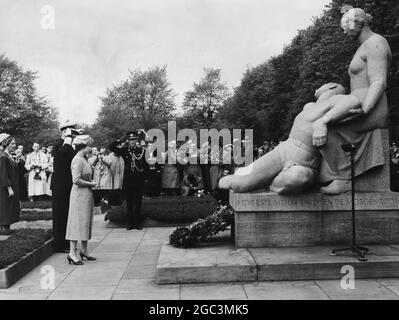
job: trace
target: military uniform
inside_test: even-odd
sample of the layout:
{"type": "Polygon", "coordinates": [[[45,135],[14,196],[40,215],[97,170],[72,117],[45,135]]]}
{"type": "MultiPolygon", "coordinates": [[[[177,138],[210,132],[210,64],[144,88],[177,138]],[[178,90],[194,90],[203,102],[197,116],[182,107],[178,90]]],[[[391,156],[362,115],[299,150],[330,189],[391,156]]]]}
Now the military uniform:
{"type": "MultiPolygon", "coordinates": [[[[117,147],[123,142],[120,139],[112,143],[108,148],[117,155],[122,157],[125,163],[124,170],[123,191],[124,191],[127,207],[127,219],[128,229],[142,229],[142,201],[143,191],[147,168],[145,157],[145,149],[139,146],[131,147],[126,145],[121,147],[117,147]]],[[[129,135],[129,138],[136,139],[139,137],[137,133],[129,135]]]]}

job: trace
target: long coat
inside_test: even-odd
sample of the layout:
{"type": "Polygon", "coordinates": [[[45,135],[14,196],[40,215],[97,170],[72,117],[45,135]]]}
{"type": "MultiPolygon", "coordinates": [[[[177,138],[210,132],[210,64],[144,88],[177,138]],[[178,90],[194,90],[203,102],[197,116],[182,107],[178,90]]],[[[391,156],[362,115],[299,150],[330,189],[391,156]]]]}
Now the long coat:
{"type": "Polygon", "coordinates": [[[93,215],[93,209],[94,205],[93,192],[88,182],[92,181],[92,169],[87,159],[77,154],[72,161],[71,169],[73,184],[71,192],[67,226],[66,235],[66,240],[83,241],[87,241],[91,239],[93,215]]]}
{"type": "Polygon", "coordinates": [[[72,181],[71,164],[75,154],[75,152],[71,145],[67,144],[64,144],[64,140],[60,139],[54,146],[54,155],[53,172],[51,182],[52,198],[53,220],[53,226],[55,242],[55,247],[58,252],[62,252],[70,245],[65,239],[69,208],[70,194],[72,187],[72,181]]]}
{"type": "Polygon", "coordinates": [[[65,144],[61,138],[58,143],[55,145],[54,150],[53,172],[51,182],[51,190],[55,190],[64,191],[70,192],[72,185],[72,181],[71,164],[73,159],[75,155],[75,152],[71,145],[65,144]]]}
{"type": "Polygon", "coordinates": [[[108,156],[111,162],[111,166],[110,168],[112,180],[112,189],[115,190],[122,190],[123,186],[124,172],[124,161],[122,157],[117,155],[113,153],[112,153],[108,156]]]}
{"type": "Polygon", "coordinates": [[[5,152],[1,152],[0,155],[0,221],[0,225],[5,225],[7,226],[19,221],[20,209],[19,185],[18,178],[18,166],[16,162],[5,152]],[[14,196],[10,198],[7,189],[11,186],[14,192],[14,196]]]}
{"type": "Polygon", "coordinates": [[[141,190],[143,188],[145,177],[149,168],[145,159],[145,150],[141,148],[137,148],[133,150],[131,150],[126,146],[119,148],[118,146],[122,142],[118,140],[109,145],[109,149],[118,156],[122,157],[124,161],[124,169],[123,188],[124,190],[139,189],[141,190]],[[132,155],[134,154],[137,158],[137,159],[132,155]]]}
{"type": "Polygon", "coordinates": [[[45,190],[45,194],[49,196],[52,196],[51,184],[53,172],[54,172],[54,157],[51,155],[47,155],[48,161],[47,171],[46,176],[47,177],[46,181],[45,190]]]}
{"type": "Polygon", "coordinates": [[[97,183],[96,189],[99,190],[112,190],[112,180],[111,169],[112,161],[108,156],[104,156],[102,160],[100,160],[96,157],[93,157],[88,160],[90,165],[91,165],[93,172],[93,181],[97,183]]]}
{"type": "Polygon", "coordinates": [[[165,164],[163,168],[162,169],[162,187],[165,189],[178,189],[180,188],[180,184],[179,173],[177,165],[173,164],[165,164]]]}

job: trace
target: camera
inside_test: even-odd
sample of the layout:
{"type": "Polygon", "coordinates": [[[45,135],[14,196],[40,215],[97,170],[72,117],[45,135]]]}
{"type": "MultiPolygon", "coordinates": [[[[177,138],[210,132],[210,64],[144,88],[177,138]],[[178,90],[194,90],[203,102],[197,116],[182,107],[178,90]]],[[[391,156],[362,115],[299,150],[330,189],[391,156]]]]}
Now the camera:
{"type": "Polygon", "coordinates": [[[33,169],[35,173],[34,178],[34,180],[38,180],[41,181],[42,179],[40,175],[41,171],[42,171],[41,168],[42,167],[35,166],[33,169]]]}

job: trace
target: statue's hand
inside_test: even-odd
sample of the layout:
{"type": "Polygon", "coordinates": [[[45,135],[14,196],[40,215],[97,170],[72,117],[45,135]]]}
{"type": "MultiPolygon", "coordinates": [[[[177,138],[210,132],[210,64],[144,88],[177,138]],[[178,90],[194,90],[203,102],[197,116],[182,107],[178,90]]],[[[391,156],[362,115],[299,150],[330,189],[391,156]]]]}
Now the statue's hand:
{"type": "Polygon", "coordinates": [[[327,125],[325,122],[318,120],[313,125],[313,145],[317,147],[321,147],[325,145],[327,142],[327,138],[328,130],[327,125]]]}
{"type": "Polygon", "coordinates": [[[365,111],[361,108],[355,108],[357,109],[353,109],[349,110],[349,113],[352,115],[364,115],[365,113],[365,111]]]}

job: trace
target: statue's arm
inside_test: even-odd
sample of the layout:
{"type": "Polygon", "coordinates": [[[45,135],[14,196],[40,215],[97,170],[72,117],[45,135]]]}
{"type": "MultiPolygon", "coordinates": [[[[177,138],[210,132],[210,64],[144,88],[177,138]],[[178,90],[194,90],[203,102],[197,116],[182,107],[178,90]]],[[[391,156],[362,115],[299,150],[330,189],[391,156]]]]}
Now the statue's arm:
{"type": "Polygon", "coordinates": [[[390,51],[389,46],[385,39],[379,37],[369,41],[366,45],[367,72],[370,84],[365,100],[362,107],[363,112],[367,114],[374,108],[384,93],[387,87],[387,80],[390,61],[390,51]]]}
{"type": "Polygon", "coordinates": [[[353,117],[353,110],[361,110],[361,102],[355,97],[349,96],[342,98],[329,106],[329,109],[322,118],[321,117],[318,121],[326,125],[332,125],[337,123],[343,120],[347,120],[349,118],[353,117]]]}
{"type": "Polygon", "coordinates": [[[327,113],[319,119],[314,122],[313,127],[313,144],[318,147],[325,145],[327,141],[328,126],[336,123],[342,120],[347,120],[352,115],[351,110],[359,110],[361,107],[361,103],[356,97],[352,96],[340,97],[337,96],[332,98],[338,99],[336,101],[332,100],[328,101],[330,103],[327,113]]]}

